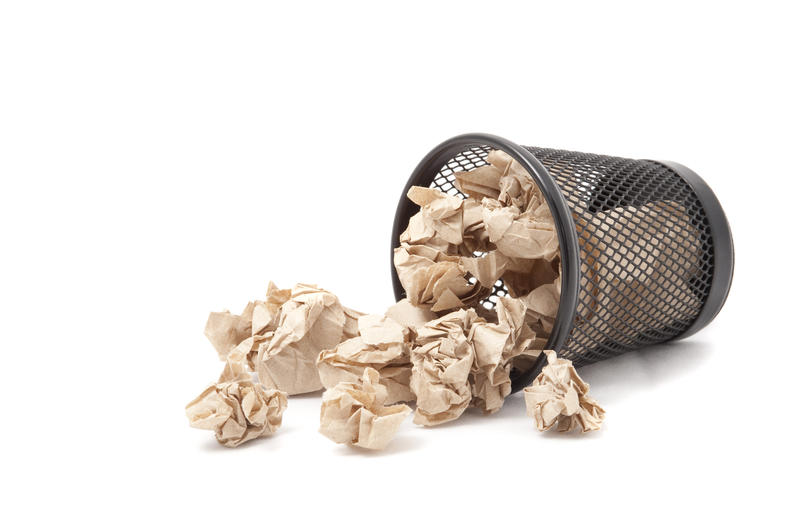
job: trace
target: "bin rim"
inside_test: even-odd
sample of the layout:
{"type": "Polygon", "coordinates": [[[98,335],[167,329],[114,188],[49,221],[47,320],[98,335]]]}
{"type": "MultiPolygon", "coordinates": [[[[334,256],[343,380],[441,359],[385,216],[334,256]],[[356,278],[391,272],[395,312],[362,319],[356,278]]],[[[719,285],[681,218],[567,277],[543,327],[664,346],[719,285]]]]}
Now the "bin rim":
{"type": "MultiPolygon", "coordinates": [[[[392,232],[391,249],[391,271],[395,299],[400,301],[405,295],[394,265],[394,249],[399,246],[399,236],[405,229],[410,217],[418,211],[419,207],[409,200],[406,195],[411,186],[429,187],[435,175],[445,166],[448,161],[460,153],[473,147],[486,146],[501,150],[515,159],[532,177],[540,189],[553,217],[558,240],[561,260],[561,292],[558,309],[553,328],[544,349],[559,352],[569,337],[577,310],[581,273],[581,260],[578,235],[570,207],[554,179],[540,161],[529,151],[520,145],[498,136],[482,133],[469,133],[448,139],[431,150],[419,163],[406,183],[396,209],[392,232]]],[[[543,353],[531,368],[514,376],[512,380],[512,393],[531,383],[544,365],[546,357],[543,353]]]]}

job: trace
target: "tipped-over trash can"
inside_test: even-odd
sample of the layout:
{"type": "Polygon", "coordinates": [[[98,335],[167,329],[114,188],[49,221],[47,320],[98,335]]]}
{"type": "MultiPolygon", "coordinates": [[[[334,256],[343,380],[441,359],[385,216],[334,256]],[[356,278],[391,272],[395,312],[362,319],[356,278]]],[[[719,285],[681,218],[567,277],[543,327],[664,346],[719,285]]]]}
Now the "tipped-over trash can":
{"type": "MultiPolygon", "coordinates": [[[[468,134],[449,139],[432,150],[417,166],[406,185],[396,211],[392,236],[392,250],[399,245],[399,236],[419,208],[405,196],[412,186],[432,187],[453,195],[465,197],[454,185],[455,174],[488,164],[486,158],[491,150],[501,150],[515,159],[530,174],[542,192],[553,217],[560,248],[561,290],[559,307],[545,349],[552,349],[578,367],[650,345],[691,335],[710,323],[721,309],[729,292],[735,263],[731,232],[721,205],[708,185],[693,171],[680,164],[668,161],[633,159],[519,145],[499,137],[485,134],[468,134]]],[[[540,371],[541,363],[525,370],[511,373],[514,391],[528,385],[540,371]]],[[[497,299],[508,293],[501,281],[480,305],[491,309],[497,299]]],[[[405,296],[393,263],[392,270],[395,299],[405,296]]]]}

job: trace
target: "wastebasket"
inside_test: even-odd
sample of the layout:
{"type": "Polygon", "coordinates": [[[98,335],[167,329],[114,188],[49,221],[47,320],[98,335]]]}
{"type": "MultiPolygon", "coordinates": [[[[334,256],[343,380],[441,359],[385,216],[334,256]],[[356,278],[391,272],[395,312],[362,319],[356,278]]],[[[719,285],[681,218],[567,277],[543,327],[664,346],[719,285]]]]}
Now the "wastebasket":
{"type": "MultiPolygon", "coordinates": [[[[491,150],[501,150],[516,159],[538,184],[553,216],[560,248],[561,266],[561,293],[558,311],[545,348],[552,349],[578,367],[646,346],[691,335],[710,323],[721,309],[729,292],[735,263],[731,232],[721,205],[708,185],[695,173],[681,164],[667,161],[633,159],[519,145],[489,134],[468,134],[449,139],[432,150],[417,166],[406,185],[396,211],[392,235],[392,251],[399,245],[399,236],[419,208],[405,196],[411,186],[431,187],[453,195],[465,197],[454,185],[454,174],[488,164],[485,158],[491,150]]],[[[511,374],[514,391],[528,385],[539,372],[541,364],[511,374]]],[[[508,291],[501,281],[494,285],[492,295],[479,303],[489,309],[508,291]]],[[[394,293],[397,300],[406,296],[392,263],[394,293]]]]}

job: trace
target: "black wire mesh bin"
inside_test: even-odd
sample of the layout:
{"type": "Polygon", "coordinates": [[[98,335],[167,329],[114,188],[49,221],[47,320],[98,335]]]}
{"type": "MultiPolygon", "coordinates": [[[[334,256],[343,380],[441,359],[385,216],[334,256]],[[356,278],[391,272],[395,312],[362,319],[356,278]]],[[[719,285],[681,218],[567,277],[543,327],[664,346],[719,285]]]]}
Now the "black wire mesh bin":
{"type": "MultiPolygon", "coordinates": [[[[522,165],[540,188],[554,219],[561,257],[561,295],[555,321],[545,349],[553,349],[579,367],[642,347],[688,336],[710,323],[724,305],[732,282],[734,259],[733,242],[726,216],[714,193],[700,177],[685,166],[669,161],[641,160],[523,146],[492,135],[470,134],[449,139],[432,150],[417,166],[406,185],[397,208],[392,235],[392,250],[399,245],[399,236],[418,209],[405,195],[412,186],[432,187],[449,194],[465,197],[454,185],[455,173],[483,166],[490,151],[502,150],[522,165]]],[[[538,365],[511,373],[514,391],[532,382],[543,363],[543,356],[538,365]]],[[[489,308],[508,291],[500,280],[482,306],[489,308]]],[[[406,296],[392,262],[393,283],[396,300],[406,296]]]]}

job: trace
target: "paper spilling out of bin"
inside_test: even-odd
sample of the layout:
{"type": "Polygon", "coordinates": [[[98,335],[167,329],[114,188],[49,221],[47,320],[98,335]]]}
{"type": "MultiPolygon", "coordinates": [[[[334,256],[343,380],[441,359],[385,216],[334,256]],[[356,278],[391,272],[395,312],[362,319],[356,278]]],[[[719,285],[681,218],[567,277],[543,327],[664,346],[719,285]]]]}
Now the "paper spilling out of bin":
{"type": "MultiPolygon", "coordinates": [[[[561,295],[561,258],[554,220],[539,188],[521,165],[506,153],[491,150],[483,166],[455,174],[455,186],[466,198],[431,188],[412,187],[407,195],[419,208],[400,237],[393,256],[396,271],[407,297],[379,315],[368,315],[346,308],[334,294],[307,283],[282,291],[270,282],[265,299],[249,303],[241,314],[210,313],[205,333],[230,370],[186,407],[192,426],[213,430],[221,443],[230,446],[273,433],[280,424],[286,397],[324,389],[319,431],[334,441],[377,450],[387,445],[411,410],[402,403],[415,403],[413,422],[427,427],[456,420],[470,407],[489,414],[499,411],[511,390],[511,369],[528,369],[543,352],[554,326],[561,295]],[[506,297],[491,296],[496,286],[502,286],[506,297]]],[[[581,249],[582,284],[596,296],[578,318],[589,325],[578,332],[584,345],[600,344],[608,336],[636,336],[644,324],[656,328],[671,320],[670,296],[686,300],[693,311],[702,305],[689,283],[699,264],[701,247],[698,234],[680,204],[662,201],[599,211],[587,219],[576,217],[581,249]],[[676,268],[670,255],[662,252],[665,244],[682,247],[691,258],[676,268]]],[[[577,374],[571,362],[546,351],[548,364],[524,394],[527,410],[539,430],[597,430],[601,425],[605,411],[588,395],[589,387],[577,374]]]]}

